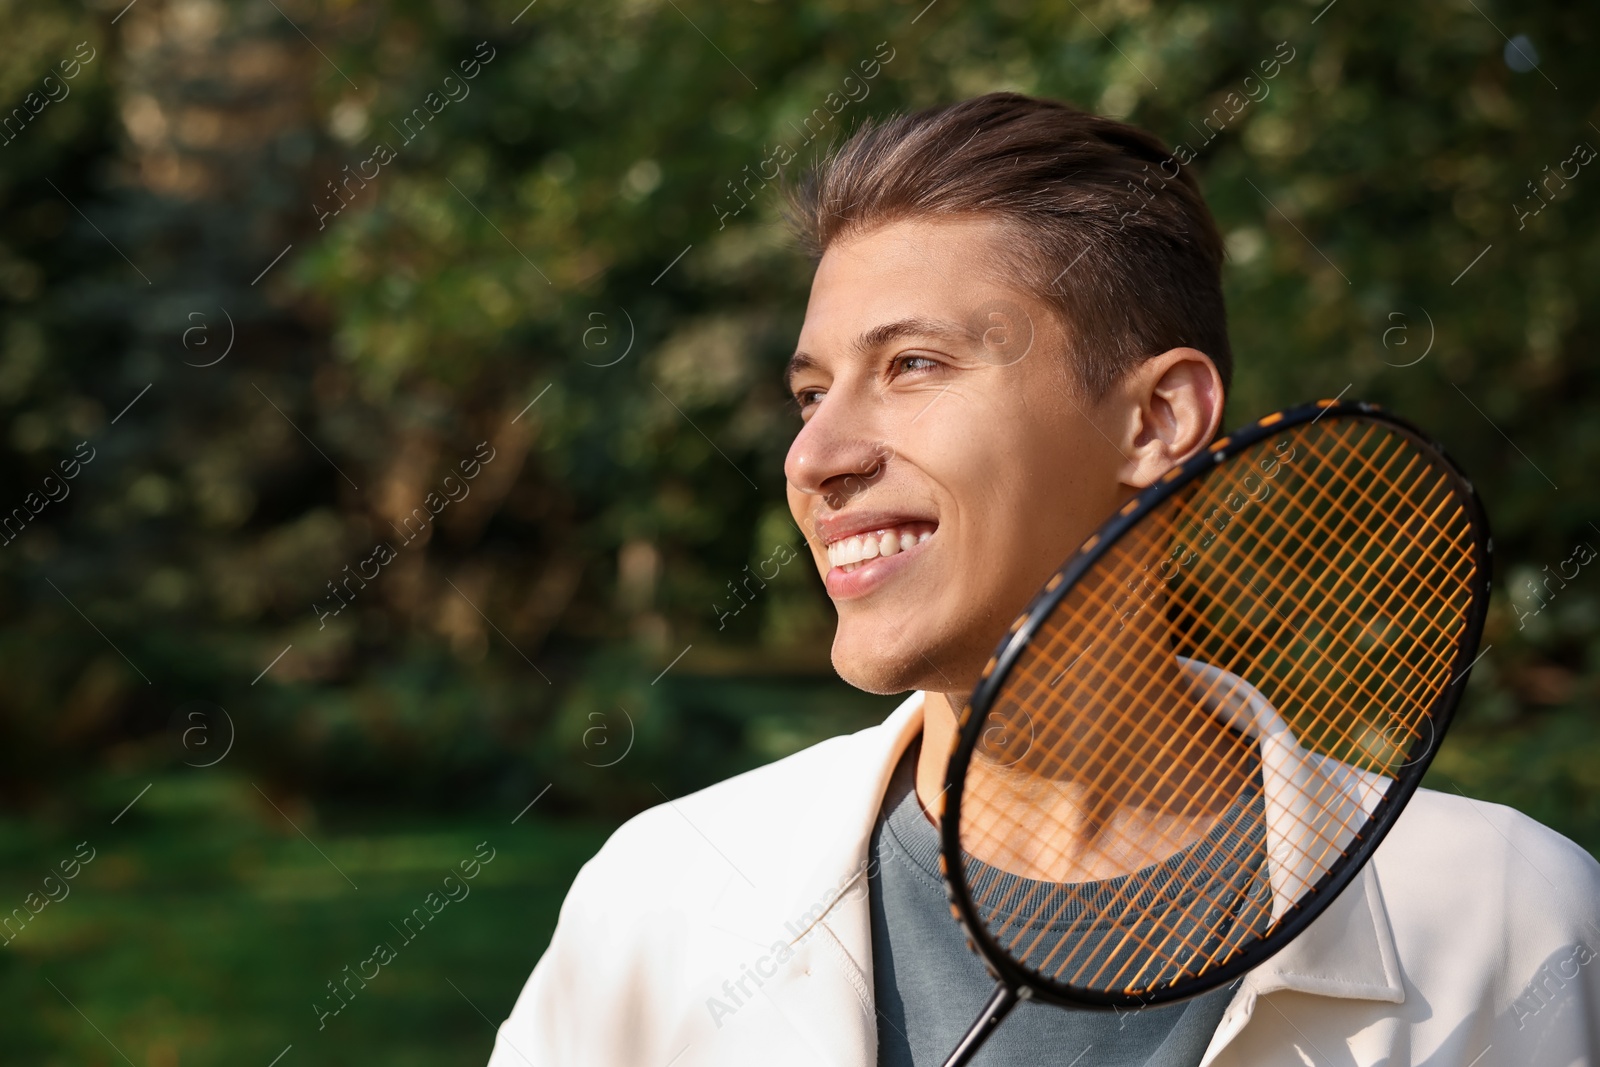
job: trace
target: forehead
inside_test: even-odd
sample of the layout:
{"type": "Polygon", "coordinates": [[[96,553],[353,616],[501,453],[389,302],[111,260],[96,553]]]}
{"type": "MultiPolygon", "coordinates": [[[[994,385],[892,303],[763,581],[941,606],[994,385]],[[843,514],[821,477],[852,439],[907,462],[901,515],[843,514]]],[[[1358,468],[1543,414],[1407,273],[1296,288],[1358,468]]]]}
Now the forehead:
{"type": "Polygon", "coordinates": [[[825,252],[814,276],[799,348],[837,346],[882,323],[914,319],[972,324],[973,314],[983,303],[1003,297],[1020,302],[1027,298],[1001,265],[1001,252],[1007,240],[1002,224],[991,219],[967,217],[945,220],[903,220],[835,240],[825,252]]]}
{"type": "Polygon", "coordinates": [[[834,241],[824,255],[814,278],[805,320],[789,370],[790,381],[802,370],[836,367],[848,361],[865,359],[894,343],[921,340],[939,345],[949,351],[986,350],[980,354],[1010,363],[1013,353],[1033,348],[1035,340],[1056,339],[1060,332],[1054,311],[1019,285],[1001,253],[1015,238],[996,220],[965,217],[957,219],[900,221],[834,241]]]}

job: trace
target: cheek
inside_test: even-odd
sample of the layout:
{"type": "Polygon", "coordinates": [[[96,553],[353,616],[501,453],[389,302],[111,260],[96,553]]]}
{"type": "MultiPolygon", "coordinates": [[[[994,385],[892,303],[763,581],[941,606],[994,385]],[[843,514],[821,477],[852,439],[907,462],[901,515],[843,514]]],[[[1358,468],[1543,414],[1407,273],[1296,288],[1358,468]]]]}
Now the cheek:
{"type": "Polygon", "coordinates": [[[1034,567],[1045,577],[1059,567],[1117,507],[1117,456],[1110,443],[1077,420],[1062,423],[1053,435],[1039,441],[1030,452],[1026,466],[1018,472],[1029,487],[1019,505],[1024,509],[1027,542],[1034,567]]]}
{"type": "Polygon", "coordinates": [[[994,582],[1013,568],[1019,550],[1029,538],[1031,486],[1036,485],[1024,441],[1008,431],[1003,420],[994,419],[943,428],[946,432],[921,443],[915,455],[918,466],[938,488],[941,504],[941,530],[947,549],[961,556],[947,576],[953,585],[994,582]]]}

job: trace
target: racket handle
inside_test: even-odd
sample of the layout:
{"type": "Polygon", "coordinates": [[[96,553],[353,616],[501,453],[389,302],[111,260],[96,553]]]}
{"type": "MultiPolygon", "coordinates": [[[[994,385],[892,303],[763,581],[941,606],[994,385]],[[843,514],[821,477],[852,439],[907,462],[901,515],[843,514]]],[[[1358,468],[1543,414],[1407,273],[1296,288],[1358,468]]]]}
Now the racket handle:
{"type": "Polygon", "coordinates": [[[1020,1000],[1018,992],[1007,983],[1000,982],[994,993],[985,1005],[971,1028],[946,1061],[945,1067],[964,1067],[978,1051],[992,1033],[1020,1000]]]}

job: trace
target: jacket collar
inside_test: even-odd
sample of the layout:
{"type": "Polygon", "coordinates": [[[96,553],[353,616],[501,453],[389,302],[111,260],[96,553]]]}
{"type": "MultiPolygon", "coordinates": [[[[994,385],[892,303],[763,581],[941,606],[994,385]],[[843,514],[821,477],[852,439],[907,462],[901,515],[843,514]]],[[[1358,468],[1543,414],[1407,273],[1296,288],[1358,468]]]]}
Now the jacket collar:
{"type": "Polygon", "coordinates": [[[1400,1004],[1406,999],[1397,954],[1374,866],[1369,862],[1357,876],[1311,924],[1279,952],[1246,974],[1225,1012],[1198,1067],[1209,1067],[1249,1022],[1260,996],[1280,991],[1292,991],[1319,996],[1400,1004]]]}
{"type": "Polygon", "coordinates": [[[1402,1003],[1405,997],[1398,957],[1376,873],[1370,862],[1310,926],[1275,955],[1249,973],[1241,990],[1248,989],[1252,997],[1284,989],[1333,997],[1402,1003]]]}
{"type": "MultiPolygon", "coordinates": [[[[1391,780],[1307,750],[1261,692],[1235,674],[1179,656],[1179,662],[1206,688],[1204,700],[1214,716],[1258,741],[1265,806],[1269,878],[1274,898],[1273,919],[1279,918],[1306,887],[1315,883],[1354,836],[1346,826],[1377,806],[1391,780]],[[1317,798],[1314,806],[1303,801],[1306,796],[1317,798]]],[[[1240,991],[1252,996],[1280,990],[1400,1003],[1404,998],[1394,942],[1374,870],[1370,861],[1318,918],[1280,952],[1251,971],[1240,991]]]]}

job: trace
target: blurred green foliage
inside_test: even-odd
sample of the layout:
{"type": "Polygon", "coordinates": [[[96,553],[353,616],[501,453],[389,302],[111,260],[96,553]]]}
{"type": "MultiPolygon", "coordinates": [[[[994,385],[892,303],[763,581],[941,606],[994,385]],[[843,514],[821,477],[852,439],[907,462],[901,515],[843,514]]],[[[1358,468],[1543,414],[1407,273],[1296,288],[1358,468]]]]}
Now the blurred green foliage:
{"type": "MultiPolygon", "coordinates": [[[[1594,15],[1572,4],[1112,2],[692,4],[410,0],[155,0],[37,5],[5,0],[0,105],[68,86],[0,145],[0,520],[86,443],[95,456],[0,551],[0,795],[10,812],[3,889],[26,891],[28,865],[101,828],[145,781],[156,784],[116,831],[133,876],[92,870],[33,948],[0,958],[0,983],[42,1021],[4,1034],[36,1062],[112,1062],[38,974],[139,1038],[149,1063],[266,1060],[340,954],[433,875],[354,895],[241,782],[339,828],[321,843],[400,863],[480,839],[542,791],[541,818],[597,822],[521,822],[497,886],[434,960],[498,1020],[538,951],[573,866],[628,812],[878,718],[893,703],[845,691],[826,669],[831,610],[802,560],[735,603],[735,586],[796,536],[783,505],[781,459],[796,424],[777,381],[802,316],[810,269],[785,237],[772,184],[733,214],[731,188],[784,143],[804,162],[863,118],[1005,88],[1066,98],[1188,143],[1231,252],[1227,282],[1238,366],[1230,422],[1322,394],[1376,399],[1426,425],[1473,474],[1491,510],[1500,569],[1483,658],[1433,784],[1509,802],[1600,850],[1600,586],[1591,574],[1533,591],[1580,540],[1600,545],[1588,474],[1600,459],[1600,364],[1585,354],[1600,315],[1600,169],[1553,180],[1580,141],[1600,146],[1594,15]],[[277,877],[315,881],[326,900],[260,901],[277,877]],[[494,456],[446,507],[438,495],[483,442],[494,456]],[[396,552],[377,577],[333,591],[386,539],[396,552]],[[1292,51],[1263,94],[1244,80],[1292,51]],[[229,720],[186,718],[194,700],[227,709],[229,720]],[[1503,32],[1527,37],[1538,68],[1511,52],[1503,32]],[[96,57],[58,81],[83,41],[96,57]]],[[[307,1041],[303,1061],[480,1062],[467,1006],[424,983],[329,1041],[307,1041]]]]}

